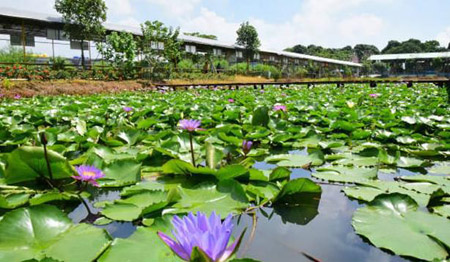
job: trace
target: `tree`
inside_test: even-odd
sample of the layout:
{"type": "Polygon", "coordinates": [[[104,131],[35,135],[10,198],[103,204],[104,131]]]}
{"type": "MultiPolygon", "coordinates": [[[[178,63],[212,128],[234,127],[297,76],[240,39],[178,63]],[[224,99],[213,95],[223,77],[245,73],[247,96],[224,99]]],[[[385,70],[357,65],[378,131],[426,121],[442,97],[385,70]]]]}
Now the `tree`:
{"type": "Polygon", "coordinates": [[[193,32],[191,33],[182,33],[185,35],[197,37],[208,39],[214,40],[218,40],[217,36],[208,34],[204,34],[197,32],[193,32]]]}
{"type": "Polygon", "coordinates": [[[306,54],[307,52],[307,48],[304,46],[300,44],[298,44],[291,48],[286,48],[285,51],[297,53],[302,54],[306,54]]]}
{"type": "Polygon", "coordinates": [[[97,43],[97,48],[104,58],[105,59],[110,62],[113,67],[121,72],[122,78],[133,78],[135,71],[135,59],[137,55],[137,43],[132,34],[127,32],[122,32],[120,33],[114,32],[106,37],[106,43],[97,43]]]}
{"type": "Polygon", "coordinates": [[[166,27],[161,21],[147,21],[141,25],[142,37],[140,44],[140,49],[144,57],[145,66],[149,66],[151,77],[159,80],[165,77],[162,72],[170,73],[169,70],[165,70],[164,65],[168,63],[174,67],[176,67],[180,59],[182,54],[180,49],[182,42],[178,40],[179,32],[178,28],[174,30],[172,27],[166,27]]]}
{"type": "Polygon", "coordinates": [[[249,22],[245,22],[240,25],[240,27],[237,32],[238,37],[237,38],[236,44],[244,47],[244,53],[247,63],[247,71],[249,71],[250,64],[250,60],[253,58],[254,54],[258,52],[258,48],[261,46],[257,31],[255,27],[249,24],[249,22]]]}
{"type": "Polygon", "coordinates": [[[375,46],[373,45],[359,44],[354,47],[354,51],[360,62],[362,62],[372,55],[381,53],[380,52],[379,49],[375,46]]]}
{"type": "Polygon", "coordinates": [[[83,70],[85,67],[84,46],[84,42],[92,40],[99,39],[103,36],[105,30],[102,23],[106,21],[106,14],[107,8],[105,2],[102,0],[56,0],[55,4],[55,8],[63,17],[65,23],[64,27],[64,31],[69,35],[70,39],[79,40],[81,45],[81,55],[83,70]]]}

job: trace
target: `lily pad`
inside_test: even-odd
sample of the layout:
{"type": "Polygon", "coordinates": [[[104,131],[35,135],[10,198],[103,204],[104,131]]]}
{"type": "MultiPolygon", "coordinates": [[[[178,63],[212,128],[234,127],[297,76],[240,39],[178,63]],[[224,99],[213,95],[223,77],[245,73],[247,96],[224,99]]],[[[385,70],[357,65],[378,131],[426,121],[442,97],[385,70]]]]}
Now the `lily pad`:
{"type": "Polygon", "coordinates": [[[367,206],[359,209],[354,213],[352,224],[357,233],[365,237],[377,247],[387,249],[398,255],[412,257],[428,261],[438,261],[445,260],[448,255],[446,248],[450,248],[450,220],[440,216],[418,211],[418,205],[413,199],[408,196],[400,194],[391,194],[389,195],[380,195],[367,206]]]}
{"type": "Polygon", "coordinates": [[[217,190],[216,186],[211,184],[206,184],[196,188],[190,189],[179,187],[179,192],[181,199],[170,208],[163,212],[169,214],[174,214],[194,212],[194,213],[199,211],[208,214],[212,213],[214,211],[223,218],[229,215],[230,213],[237,214],[241,213],[244,209],[248,207],[248,203],[233,199],[231,193],[223,193],[217,190]]]}
{"type": "Polygon", "coordinates": [[[361,182],[366,181],[373,180],[377,179],[378,172],[377,168],[348,167],[347,167],[332,166],[324,168],[320,168],[316,170],[318,172],[313,173],[312,176],[320,179],[332,182],[351,183],[361,182]]]}
{"type": "Polygon", "coordinates": [[[163,242],[157,235],[157,231],[155,229],[142,227],[138,227],[131,237],[126,239],[116,238],[111,245],[111,247],[97,260],[100,262],[154,262],[158,261],[171,262],[181,262],[182,260],[177,257],[163,242]]]}
{"type": "MultiPolygon", "coordinates": [[[[21,147],[9,154],[7,160],[7,165],[5,173],[5,180],[7,184],[15,184],[34,180],[42,176],[49,178],[49,174],[43,148],[37,147],[21,147]]],[[[48,155],[53,176],[54,179],[59,179],[68,178],[75,174],[72,167],[64,157],[57,153],[49,150],[48,155]]]]}
{"type": "Polygon", "coordinates": [[[323,164],[324,162],[323,153],[320,151],[316,151],[309,155],[287,154],[278,155],[270,156],[265,159],[265,161],[271,163],[275,163],[279,166],[286,167],[300,167],[300,168],[310,164],[313,166],[319,166],[323,164]]]}
{"type": "Polygon", "coordinates": [[[52,206],[44,205],[18,209],[5,214],[0,222],[0,257],[0,261],[18,262],[35,259],[38,261],[46,257],[61,261],[74,262],[80,262],[93,261],[109,246],[110,238],[106,231],[86,224],[73,225],[71,221],[63,212],[52,206]]]}

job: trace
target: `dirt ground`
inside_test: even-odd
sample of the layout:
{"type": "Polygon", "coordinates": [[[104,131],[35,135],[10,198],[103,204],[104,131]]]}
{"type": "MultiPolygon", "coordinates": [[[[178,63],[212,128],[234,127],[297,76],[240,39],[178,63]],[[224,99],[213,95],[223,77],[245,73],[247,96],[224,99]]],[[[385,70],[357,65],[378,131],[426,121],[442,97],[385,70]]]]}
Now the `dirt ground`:
{"type": "MultiPolygon", "coordinates": [[[[0,85],[0,98],[13,98],[18,95],[21,97],[46,96],[71,95],[89,95],[102,93],[107,94],[131,91],[139,91],[152,89],[154,85],[147,81],[100,81],[78,80],[33,81],[16,81],[10,80],[11,84],[8,89],[5,88],[0,85]]],[[[229,79],[223,80],[213,80],[209,79],[201,80],[169,80],[164,84],[192,85],[216,83],[214,84],[253,83],[270,83],[275,81],[261,77],[236,76],[229,79]]],[[[391,80],[415,81],[420,80],[430,80],[430,78],[420,78],[396,79],[392,78],[391,80]]],[[[299,79],[281,79],[276,82],[288,82],[299,81],[299,79]]],[[[301,81],[339,80],[337,79],[303,79],[301,81]]],[[[431,78],[434,80],[443,80],[440,78],[431,78]]]]}

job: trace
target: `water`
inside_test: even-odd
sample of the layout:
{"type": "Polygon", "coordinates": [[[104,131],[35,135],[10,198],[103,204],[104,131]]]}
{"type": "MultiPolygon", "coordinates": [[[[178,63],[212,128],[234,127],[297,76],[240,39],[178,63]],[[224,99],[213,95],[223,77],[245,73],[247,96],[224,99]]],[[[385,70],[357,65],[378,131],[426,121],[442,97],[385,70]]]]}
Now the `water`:
{"type": "MultiPolygon", "coordinates": [[[[321,261],[346,262],[352,261],[359,262],[399,262],[408,260],[387,253],[363,241],[354,231],[351,225],[352,214],[360,205],[355,201],[350,201],[341,191],[341,186],[322,185],[323,192],[318,209],[318,214],[305,225],[299,225],[291,222],[283,221],[283,217],[275,213],[270,219],[258,212],[257,226],[253,241],[247,244],[252,226],[252,218],[246,215],[242,216],[236,231],[241,232],[246,226],[249,230],[241,248],[239,257],[248,257],[267,262],[309,262],[313,261],[304,256],[302,252],[321,261]]],[[[265,209],[265,213],[271,213],[272,209],[265,209]]]]}
{"type": "MultiPolygon", "coordinates": [[[[247,232],[237,257],[245,257],[258,259],[264,262],[310,262],[315,260],[308,259],[305,254],[320,261],[347,262],[351,261],[360,262],[403,262],[408,260],[388,253],[377,248],[364,241],[361,237],[357,235],[351,225],[352,216],[356,209],[364,206],[355,201],[349,200],[341,191],[343,187],[339,185],[332,185],[322,184],[322,196],[298,208],[280,209],[265,208],[256,212],[257,224],[253,240],[249,240],[252,230],[253,220],[251,216],[245,215],[235,218],[236,228],[235,232],[236,236],[247,227],[247,232]]],[[[114,222],[107,225],[98,227],[104,228],[115,238],[127,238],[136,230],[136,226],[131,223],[114,222]]],[[[83,205],[79,205],[69,216],[72,220],[77,223],[86,219],[88,213],[83,205]]],[[[118,191],[111,191],[102,193],[95,197],[95,201],[113,200],[119,198],[118,191]]],[[[311,178],[311,172],[301,169],[292,169],[291,179],[300,178],[311,178]]],[[[382,180],[391,180],[394,176],[403,175],[414,175],[409,171],[400,168],[396,174],[389,174],[381,173],[382,180]]],[[[259,162],[254,167],[260,169],[271,169],[277,166],[259,162]]],[[[94,214],[101,210],[92,207],[92,203],[87,203],[94,214]]]]}
{"type": "MultiPolygon", "coordinates": [[[[408,260],[385,252],[365,242],[354,231],[351,224],[352,216],[356,209],[363,206],[356,201],[351,201],[341,191],[344,186],[336,185],[321,185],[323,191],[316,211],[284,213],[267,208],[261,212],[257,212],[257,225],[253,240],[249,242],[249,237],[253,222],[252,216],[243,215],[240,219],[236,219],[237,228],[236,233],[241,232],[244,228],[248,228],[248,232],[238,256],[258,259],[265,262],[310,262],[315,260],[308,259],[303,253],[320,261],[347,262],[351,261],[360,262],[402,262],[408,260]],[[269,214],[269,218],[264,216],[263,212],[269,214]]],[[[300,178],[311,178],[311,172],[301,169],[292,169],[291,179],[300,178]]],[[[258,169],[272,169],[272,165],[259,162],[258,169]]],[[[403,176],[406,170],[399,170],[403,176]]],[[[301,208],[315,208],[309,205],[301,208]]]]}

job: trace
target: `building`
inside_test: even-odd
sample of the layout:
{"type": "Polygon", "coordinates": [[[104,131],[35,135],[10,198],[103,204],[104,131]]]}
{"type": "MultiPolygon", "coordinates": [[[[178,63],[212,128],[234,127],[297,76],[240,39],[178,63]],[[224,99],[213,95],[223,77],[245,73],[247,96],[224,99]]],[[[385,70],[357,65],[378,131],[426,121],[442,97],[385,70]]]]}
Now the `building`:
{"type": "Polygon", "coordinates": [[[381,69],[379,73],[395,76],[426,76],[430,75],[435,76],[450,76],[450,52],[437,52],[433,53],[417,53],[395,54],[372,55],[368,60],[378,65],[381,69]]]}
{"type": "MultiPolygon", "coordinates": [[[[80,42],[70,40],[65,37],[63,30],[64,23],[61,17],[39,13],[24,11],[8,8],[0,8],[0,49],[9,46],[17,46],[23,48],[24,53],[28,52],[39,53],[45,53],[49,57],[62,56],[68,58],[79,57],[81,48],[80,42]]],[[[359,68],[363,66],[357,63],[295,53],[280,51],[266,50],[262,49],[256,54],[252,62],[255,63],[263,63],[276,65],[282,68],[289,66],[304,66],[310,63],[318,64],[319,68],[319,75],[322,70],[335,71],[343,71],[344,68],[351,68],[355,74],[359,74],[359,68]]],[[[183,41],[183,49],[188,53],[209,53],[216,56],[222,56],[231,64],[233,64],[244,61],[243,52],[243,48],[237,45],[218,41],[180,34],[179,38],[183,41]]],[[[105,27],[108,33],[124,31],[129,32],[137,36],[141,35],[140,28],[105,23],[105,27]]],[[[86,42],[83,49],[86,50],[85,56],[93,60],[100,60],[101,58],[95,47],[95,43],[91,42],[86,42]]],[[[159,46],[155,42],[155,48],[164,48],[163,46],[159,46]]]]}

